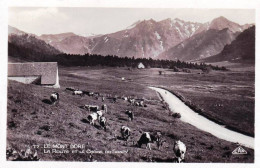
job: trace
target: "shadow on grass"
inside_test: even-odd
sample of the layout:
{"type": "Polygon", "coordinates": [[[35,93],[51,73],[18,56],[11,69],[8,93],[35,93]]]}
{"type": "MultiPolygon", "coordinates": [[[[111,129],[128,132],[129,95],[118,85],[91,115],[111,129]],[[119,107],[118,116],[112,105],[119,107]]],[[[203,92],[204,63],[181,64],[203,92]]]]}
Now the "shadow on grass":
{"type": "Polygon", "coordinates": [[[79,106],[79,108],[86,110],[84,107],[85,106],[79,106]]]}
{"type": "MultiPolygon", "coordinates": [[[[89,120],[88,120],[84,118],[80,120],[82,121],[81,122],[85,123],[90,124],[89,120]]],[[[101,126],[96,124],[95,122],[94,126],[95,128],[100,129],[101,129],[101,126]]]]}
{"type": "Polygon", "coordinates": [[[41,101],[43,102],[43,103],[51,105],[52,104],[51,100],[47,99],[45,99],[41,101]]]}
{"type": "Polygon", "coordinates": [[[117,118],[119,119],[117,120],[128,121],[128,119],[120,117],[121,118],[117,118]]]}
{"type": "Polygon", "coordinates": [[[86,123],[90,123],[87,119],[83,118],[82,120],[81,118],[81,122],[86,123]]]}
{"type": "Polygon", "coordinates": [[[125,139],[123,137],[119,136],[117,136],[118,141],[119,140],[121,140],[125,141],[125,139]]]}
{"type": "Polygon", "coordinates": [[[94,127],[97,129],[101,130],[103,128],[99,125],[98,125],[95,123],[94,127]]]}

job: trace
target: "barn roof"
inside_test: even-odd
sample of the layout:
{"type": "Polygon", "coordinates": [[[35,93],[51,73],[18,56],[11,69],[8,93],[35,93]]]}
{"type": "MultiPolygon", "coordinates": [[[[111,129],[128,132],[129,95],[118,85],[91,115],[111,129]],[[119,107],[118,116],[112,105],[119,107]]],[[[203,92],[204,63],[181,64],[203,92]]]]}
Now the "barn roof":
{"type": "Polygon", "coordinates": [[[57,62],[32,62],[28,63],[9,63],[8,66],[8,77],[17,77],[36,76],[40,76],[41,78],[41,84],[46,85],[54,85],[56,84],[58,69],[57,62]]]}

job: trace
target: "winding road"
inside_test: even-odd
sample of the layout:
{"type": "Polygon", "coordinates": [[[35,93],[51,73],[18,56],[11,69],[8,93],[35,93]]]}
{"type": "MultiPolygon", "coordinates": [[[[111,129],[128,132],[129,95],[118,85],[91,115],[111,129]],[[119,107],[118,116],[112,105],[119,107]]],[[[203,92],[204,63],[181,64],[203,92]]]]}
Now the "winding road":
{"type": "Polygon", "coordinates": [[[153,90],[154,90],[159,93],[164,101],[168,103],[169,107],[172,112],[177,112],[181,114],[181,116],[180,120],[188,123],[198,128],[199,129],[212,134],[213,135],[221,139],[236,143],[238,143],[249,148],[254,149],[254,138],[228,129],[223,126],[216,123],[202,116],[195,112],[186,105],[178,98],[175,95],[168,91],[164,89],[153,87],[148,87],[153,90]]]}

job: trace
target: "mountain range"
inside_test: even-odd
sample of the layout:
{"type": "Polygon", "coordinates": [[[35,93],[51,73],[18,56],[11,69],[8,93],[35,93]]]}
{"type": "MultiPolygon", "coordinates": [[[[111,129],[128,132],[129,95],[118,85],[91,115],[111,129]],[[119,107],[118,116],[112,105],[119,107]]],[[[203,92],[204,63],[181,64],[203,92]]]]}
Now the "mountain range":
{"type": "MultiPolygon", "coordinates": [[[[138,21],[125,29],[117,32],[103,35],[97,35],[86,37],[77,35],[73,33],[51,34],[44,34],[40,36],[29,34],[40,41],[39,44],[43,41],[51,47],[50,49],[53,53],[53,48],[61,53],[74,54],[80,54],[82,55],[87,53],[105,55],[116,55],[120,57],[150,58],[157,59],[164,59],[189,61],[203,59],[219,54],[225,46],[231,44],[241,32],[253,26],[252,24],[239,25],[223,17],[214,18],[211,22],[203,23],[189,22],[178,19],[167,19],[160,21],[156,21],[152,19],[148,20],[138,21]]],[[[20,36],[26,34],[28,34],[13,27],[9,26],[9,36],[20,36]]]]}

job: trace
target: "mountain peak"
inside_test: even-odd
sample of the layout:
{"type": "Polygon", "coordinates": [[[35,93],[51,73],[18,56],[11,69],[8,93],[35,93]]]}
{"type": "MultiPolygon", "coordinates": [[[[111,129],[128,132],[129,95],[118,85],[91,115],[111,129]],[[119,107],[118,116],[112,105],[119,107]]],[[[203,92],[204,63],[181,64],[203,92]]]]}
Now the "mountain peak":
{"type": "Polygon", "coordinates": [[[242,26],[234,22],[233,22],[222,16],[221,16],[217,18],[216,18],[211,21],[209,25],[209,29],[214,29],[221,30],[225,28],[227,28],[233,32],[233,33],[238,32],[239,32],[243,31],[242,26]]]}
{"type": "Polygon", "coordinates": [[[144,20],[140,23],[146,23],[151,24],[152,23],[156,23],[156,21],[151,18],[152,19],[146,20],[144,20]]]}
{"type": "Polygon", "coordinates": [[[218,17],[212,20],[224,20],[228,21],[228,19],[222,16],[218,17]]]}

